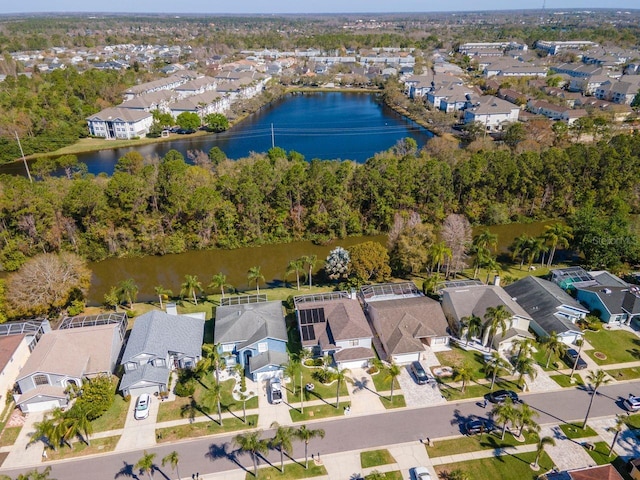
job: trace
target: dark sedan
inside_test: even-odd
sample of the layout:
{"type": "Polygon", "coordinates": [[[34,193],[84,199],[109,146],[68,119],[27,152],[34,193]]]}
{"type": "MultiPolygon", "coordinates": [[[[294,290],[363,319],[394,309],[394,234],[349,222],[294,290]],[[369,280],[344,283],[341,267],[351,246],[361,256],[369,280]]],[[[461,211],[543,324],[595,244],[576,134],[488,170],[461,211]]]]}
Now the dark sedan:
{"type": "Polygon", "coordinates": [[[511,398],[511,400],[515,403],[519,401],[518,395],[514,392],[510,390],[497,390],[486,395],[485,398],[489,401],[493,403],[503,403],[507,398],[511,398]]]}
{"type": "Polygon", "coordinates": [[[575,349],[568,349],[565,354],[564,359],[565,363],[571,368],[575,367],[578,370],[585,369],[587,368],[587,364],[578,353],[575,349]],[[577,358],[577,363],[575,362],[577,358]]]}
{"type": "Polygon", "coordinates": [[[465,424],[465,430],[468,435],[472,435],[491,432],[494,428],[492,423],[488,420],[482,419],[478,419],[476,420],[471,420],[465,424]]]}

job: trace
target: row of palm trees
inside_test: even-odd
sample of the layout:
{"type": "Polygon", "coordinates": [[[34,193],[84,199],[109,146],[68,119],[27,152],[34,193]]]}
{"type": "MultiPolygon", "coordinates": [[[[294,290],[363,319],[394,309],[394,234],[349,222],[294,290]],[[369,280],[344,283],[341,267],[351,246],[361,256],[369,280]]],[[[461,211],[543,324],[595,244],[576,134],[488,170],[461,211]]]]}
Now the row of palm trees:
{"type": "Polygon", "coordinates": [[[307,255],[289,261],[285,273],[285,279],[294,272],[296,276],[297,290],[300,290],[300,272],[304,272],[309,284],[310,289],[312,286],[312,274],[318,263],[318,259],[316,255],[307,255]]]}
{"type": "Polygon", "coordinates": [[[66,411],[59,408],[54,409],[50,415],[45,415],[43,420],[34,424],[34,431],[31,435],[30,443],[41,441],[49,448],[55,451],[58,448],[64,445],[71,446],[71,441],[76,437],[81,439],[86,445],[90,445],[90,436],[93,431],[93,426],[87,415],[86,406],[75,403],[74,407],[66,411]]]}
{"type": "MultiPolygon", "coordinates": [[[[144,451],[143,455],[134,466],[142,473],[144,473],[148,476],[149,480],[152,480],[151,474],[156,470],[155,459],[157,454],[144,451]]],[[[180,479],[179,467],[179,455],[177,451],[173,451],[163,457],[161,462],[163,467],[167,464],[171,465],[172,471],[175,471],[180,479]]]]}
{"type": "Polygon", "coordinates": [[[311,429],[303,425],[297,428],[290,426],[282,426],[275,422],[270,426],[276,429],[272,438],[262,438],[263,432],[261,429],[246,432],[239,434],[234,437],[234,444],[242,451],[250,454],[253,462],[254,470],[254,477],[258,477],[257,459],[260,454],[266,454],[270,448],[276,448],[280,453],[281,466],[280,469],[284,474],[284,454],[290,456],[293,446],[293,440],[297,439],[304,442],[305,450],[305,469],[308,469],[308,445],[313,438],[324,438],[326,432],[322,429],[311,429]]]}
{"type": "Polygon", "coordinates": [[[552,264],[558,247],[567,248],[573,236],[571,227],[558,223],[554,224],[545,226],[545,231],[542,235],[535,237],[523,234],[515,238],[510,248],[513,261],[520,259],[520,269],[527,262],[529,269],[533,264],[535,260],[539,255],[541,258],[541,265],[545,266],[544,257],[545,253],[550,252],[545,265],[549,268],[552,264]]]}

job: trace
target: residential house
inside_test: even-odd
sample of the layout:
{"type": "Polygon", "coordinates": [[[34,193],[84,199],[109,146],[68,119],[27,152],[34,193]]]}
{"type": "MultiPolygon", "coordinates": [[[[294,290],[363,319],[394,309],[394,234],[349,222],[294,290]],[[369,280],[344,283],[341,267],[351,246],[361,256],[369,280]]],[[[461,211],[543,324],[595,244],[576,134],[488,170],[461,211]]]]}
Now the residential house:
{"type": "Polygon", "coordinates": [[[459,336],[463,335],[462,323],[464,319],[474,316],[478,317],[483,321],[484,325],[482,336],[482,345],[488,345],[490,332],[488,326],[488,321],[485,316],[489,307],[503,306],[511,316],[506,321],[506,331],[503,333],[499,331],[493,335],[492,347],[500,351],[510,351],[514,341],[534,338],[532,334],[528,332],[532,318],[503,288],[497,285],[468,285],[461,287],[443,288],[442,293],[442,308],[449,324],[451,331],[459,336]]]}
{"type": "Polygon", "coordinates": [[[594,95],[599,99],[610,101],[616,104],[627,105],[631,104],[640,91],[640,76],[636,75],[626,75],[617,80],[609,79],[609,80],[601,84],[596,90],[594,95]]]}
{"type": "Polygon", "coordinates": [[[189,81],[178,86],[174,90],[178,95],[180,99],[190,96],[204,93],[205,92],[215,90],[217,85],[217,81],[215,78],[207,76],[202,76],[189,81]]]}
{"type": "Polygon", "coordinates": [[[448,349],[449,341],[449,335],[446,319],[438,302],[423,295],[412,282],[363,286],[360,290],[359,294],[365,310],[389,360],[393,359],[394,363],[403,364],[421,360],[426,354],[424,350],[428,348],[434,351],[448,349]]]}
{"type": "Polygon", "coordinates": [[[2,336],[0,338],[0,400],[6,400],[5,393],[11,391],[21,370],[25,364],[30,354],[30,338],[24,333],[19,334],[2,336]]]}
{"type": "Polygon", "coordinates": [[[571,77],[569,82],[568,89],[571,92],[580,92],[586,95],[594,95],[597,89],[603,84],[611,80],[610,76],[603,74],[595,74],[584,77],[571,77]]]}
{"type": "Polygon", "coordinates": [[[496,97],[487,95],[488,96],[482,96],[464,111],[464,123],[467,124],[477,122],[483,125],[487,131],[499,131],[509,124],[517,122],[520,110],[518,106],[496,97]]]}
{"type": "Polygon", "coordinates": [[[559,74],[565,74],[573,78],[581,78],[585,79],[594,76],[603,74],[603,70],[601,67],[594,65],[588,65],[580,63],[565,63],[563,64],[551,67],[552,71],[559,74]]]}
{"type": "Polygon", "coordinates": [[[207,115],[214,113],[223,113],[230,107],[230,101],[228,96],[216,91],[207,91],[203,93],[190,96],[169,104],[170,111],[173,117],[177,118],[180,113],[187,112],[197,113],[202,119],[207,115]]]}
{"type": "Polygon", "coordinates": [[[170,103],[176,98],[175,93],[169,90],[162,90],[140,95],[135,97],[120,104],[118,107],[148,112],[152,112],[154,110],[158,110],[162,112],[168,112],[170,103]]]}
{"type": "Polygon", "coordinates": [[[554,283],[535,276],[527,276],[503,288],[531,317],[530,328],[540,338],[548,337],[554,331],[562,341],[567,344],[573,344],[582,337],[582,333],[576,322],[581,319],[585,318],[589,311],[554,283]]]}
{"type": "Polygon", "coordinates": [[[604,322],[610,324],[629,324],[634,320],[640,319],[640,289],[636,286],[621,287],[597,285],[577,288],[577,299],[604,322]]]}
{"type": "Polygon", "coordinates": [[[123,395],[137,396],[143,393],[155,394],[168,391],[170,371],[178,368],[183,369],[194,368],[201,358],[204,333],[204,316],[197,317],[170,314],[157,310],[153,310],[136,318],[121,360],[124,373],[119,388],[123,395]]]}
{"type": "Polygon", "coordinates": [[[571,291],[583,287],[597,285],[597,281],[587,272],[582,267],[574,266],[573,267],[559,268],[550,271],[551,276],[550,280],[555,283],[564,290],[571,291]]]}
{"type": "Polygon", "coordinates": [[[564,471],[560,472],[551,472],[546,474],[545,476],[547,480],[623,480],[624,477],[620,474],[612,464],[605,464],[564,471]]]}
{"type": "Polygon", "coordinates": [[[297,320],[303,348],[312,350],[315,356],[331,356],[338,367],[343,368],[359,368],[366,367],[375,356],[372,346],[372,333],[358,300],[352,297],[346,292],[332,292],[324,294],[295,296],[294,300],[297,320]]]}
{"type": "Polygon", "coordinates": [[[174,75],[131,87],[124,92],[124,100],[130,100],[136,96],[162,90],[172,90],[185,83],[191,79],[191,76],[184,74],[179,75],[174,75]]]}
{"type": "Polygon", "coordinates": [[[540,115],[542,115],[552,120],[558,120],[563,121],[570,125],[572,125],[577,119],[588,115],[585,109],[572,109],[562,105],[558,105],[542,100],[536,100],[532,99],[527,102],[527,107],[530,112],[540,115]]]}
{"type": "Polygon", "coordinates": [[[591,41],[579,41],[575,40],[569,41],[549,41],[539,40],[535,42],[535,48],[541,50],[546,51],[550,55],[555,55],[562,51],[573,49],[591,48],[599,45],[591,41]]]}
{"type": "Polygon", "coordinates": [[[288,337],[282,305],[281,301],[267,301],[265,296],[245,296],[234,300],[241,303],[235,304],[224,304],[217,307],[214,331],[214,342],[220,345],[221,353],[228,355],[227,360],[227,365],[241,364],[246,375],[256,381],[266,380],[271,377],[280,375],[284,365],[288,363],[287,344],[288,337]]]}
{"type": "Polygon", "coordinates": [[[153,122],[153,116],[150,112],[125,108],[112,107],[90,116],[86,119],[88,123],[89,131],[92,136],[101,137],[108,139],[128,139],[146,136],[153,122]]]}
{"type": "Polygon", "coordinates": [[[64,328],[64,321],[60,329],[47,332],[42,336],[24,365],[16,381],[18,394],[13,395],[17,405],[25,413],[43,411],[65,406],[69,403],[68,390],[70,386],[81,386],[85,378],[92,378],[103,375],[111,375],[115,368],[121,349],[126,329],[126,315],[113,316],[113,323],[87,322],[85,326],[69,325],[64,328]]]}

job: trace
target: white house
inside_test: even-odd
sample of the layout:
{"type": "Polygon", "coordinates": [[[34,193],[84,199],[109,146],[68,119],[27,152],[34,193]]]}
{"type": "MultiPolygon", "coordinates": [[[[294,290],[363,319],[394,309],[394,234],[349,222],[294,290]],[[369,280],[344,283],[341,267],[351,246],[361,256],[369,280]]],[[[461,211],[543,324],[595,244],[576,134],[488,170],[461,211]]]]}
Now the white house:
{"type": "Polygon", "coordinates": [[[480,96],[473,105],[465,110],[464,115],[464,123],[467,124],[475,122],[482,124],[487,131],[495,131],[502,130],[505,125],[517,122],[520,110],[518,106],[493,96],[480,96]]]}
{"type": "Polygon", "coordinates": [[[138,110],[125,108],[112,107],[95,114],[87,118],[89,130],[91,135],[108,139],[128,139],[146,136],[153,122],[153,117],[152,113],[142,110],[138,110]]]}

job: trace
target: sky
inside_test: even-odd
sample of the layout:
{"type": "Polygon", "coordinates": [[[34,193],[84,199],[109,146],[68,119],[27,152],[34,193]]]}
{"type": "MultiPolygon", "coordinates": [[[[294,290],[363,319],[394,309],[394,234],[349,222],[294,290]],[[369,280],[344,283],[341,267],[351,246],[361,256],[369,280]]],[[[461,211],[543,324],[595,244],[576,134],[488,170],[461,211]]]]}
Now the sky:
{"type": "Polygon", "coordinates": [[[16,2],[3,0],[0,6],[0,14],[52,12],[112,12],[135,13],[173,13],[186,15],[190,13],[235,14],[328,13],[364,13],[409,12],[466,11],[492,10],[540,9],[545,2],[545,9],[585,8],[634,9],[640,8],[639,0],[614,0],[604,3],[600,0],[535,0],[531,2],[508,0],[494,0],[490,2],[475,0],[451,0],[444,2],[433,2],[426,0],[405,0],[401,2],[390,0],[242,0],[238,1],[218,0],[190,0],[183,2],[172,0],[112,0],[101,2],[95,2],[84,0],[24,0],[16,2]]]}

